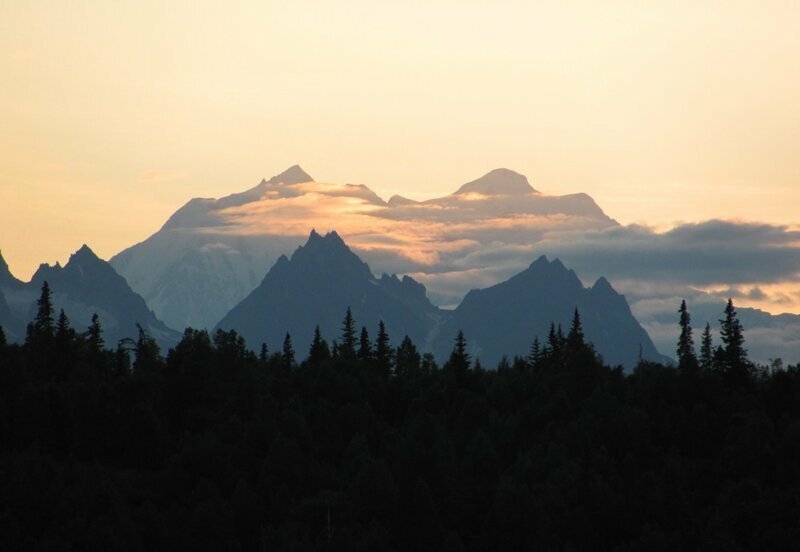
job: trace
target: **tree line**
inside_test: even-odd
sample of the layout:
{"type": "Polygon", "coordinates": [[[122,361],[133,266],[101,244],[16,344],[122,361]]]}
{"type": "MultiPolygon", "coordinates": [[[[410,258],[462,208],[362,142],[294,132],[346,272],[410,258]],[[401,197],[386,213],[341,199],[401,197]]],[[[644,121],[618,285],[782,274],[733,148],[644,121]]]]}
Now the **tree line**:
{"type": "Polygon", "coordinates": [[[373,339],[365,325],[359,329],[348,308],[338,337],[329,343],[317,328],[309,351],[296,352],[288,333],[280,351],[252,350],[236,332],[186,329],[180,342],[164,354],[143,328],[136,337],[107,347],[97,315],[83,332],[72,327],[64,312],[55,315],[49,289],[45,284],[24,344],[9,344],[0,336],[0,545],[3,549],[48,550],[472,550],[587,549],[610,550],[794,550],[800,528],[800,366],[763,368],[748,361],[743,330],[730,301],[721,321],[720,344],[714,347],[709,326],[704,329],[698,356],[685,301],[678,315],[677,367],[642,361],[631,374],[605,365],[585,338],[577,309],[567,332],[554,324],[544,340],[534,339],[528,356],[505,358],[490,371],[470,356],[467,337],[458,332],[451,355],[441,366],[406,337],[395,347],[380,320],[373,339]]]}

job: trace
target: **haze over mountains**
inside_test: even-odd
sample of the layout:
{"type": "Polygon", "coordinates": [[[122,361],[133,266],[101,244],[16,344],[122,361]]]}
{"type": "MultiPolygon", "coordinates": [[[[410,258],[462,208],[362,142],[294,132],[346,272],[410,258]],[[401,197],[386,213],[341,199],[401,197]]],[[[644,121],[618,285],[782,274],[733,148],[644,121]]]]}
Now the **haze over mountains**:
{"type": "Polygon", "coordinates": [[[549,196],[536,191],[521,174],[501,168],[463,186],[450,196],[419,202],[396,196],[386,202],[364,185],[317,183],[297,165],[247,191],[218,199],[193,199],[176,212],[156,234],[110,259],[112,264],[163,320],[173,327],[211,327],[252,290],[279,256],[303,243],[312,226],[322,233],[336,231],[378,272],[410,274],[427,286],[435,303],[456,305],[470,288],[493,284],[529,264],[528,247],[556,229],[582,231],[616,226],[587,195],[549,196]],[[510,265],[493,262],[494,256],[509,249],[523,251],[510,265]],[[190,295],[206,297],[202,302],[187,300],[190,295]]]}
{"type": "MultiPolygon", "coordinates": [[[[465,313],[496,309],[494,303],[483,299],[510,287],[534,267],[529,263],[543,254],[561,259],[590,282],[607,276],[628,299],[632,311],[660,351],[671,355],[675,347],[676,310],[681,298],[686,298],[698,333],[708,321],[715,331],[727,297],[738,293],[736,286],[755,281],[781,281],[794,273],[796,233],[773,226],[716,221],[683,225],[661,234],[642,227],[618,225],[585,193],[550,197],[531,186],[526,177],[508,169],[496,169],[457,188],[453,194],[420,202],[396,195],[385,201],[364,185],[319,183],[296,165],[250,189],[218,199],[194,198],[176,211],[154,235],[114,256],[110,262],[157,315],[151,320],[137,306],[135,319],[146,319],[165,344],[178,334],[167,328],[214,327],[223,320],[248,320],[248,296],[258,288],[271,306],[281,303],[263,283],[285,281],[286,267],[273,264],[306,242],[311,227],[323,234],[333,232],[378,273],[407,275],[359,280],[358,286],[369,284],[371,291],[400,301],[386,312],[397,310],[398,327],[441,356],[450,346],[448,334],[459,324],[475,341],[471,344],[487,363],[509,350],[492,349],[485,338],[499,330],[465,313]],[[413,323],[399,315],[400,307],[423,283],[423,307],[413,323]],[[702,287],[729,281],[729,291],[707,294],[702,287]],[[439,320],[433,327],[419,321],[421,311],[439,320]],[[759,264],[745,263],[754,254],[759,264]]],[[[763,362],[780,355],[789,361],[800,358],[800,315],[777,315],[738,306],[752,359],[763,362]]],[[[15,280],[4,263],[0,267],[0,322],[12,339],[21,339],[44,274],[56,279],[61,267],[42,268],[29,285],[15,280]]],[[[596,284],[585,289],[573,274],[557,278],[577,281],[568,295],[571,305],[558,312],[540,308],[547,297],[527,288],[518,292],[504,308],[511,313],[528,299],[542,317],[523,321],[537,331],[551,320],[567,325],[574,306],[583,307],[600,294],[596,284]]],[[[80,326],[99,300],[87,298],[85,287],[70,306],[80,326]]],[[[276,344],[272,326],[245,326],[243,330],[254,348],[265,338],[273,348],[276,344]]],[[[320,321],[327,335],[341,323],[343,294],[320,321]]],[[[533,334],[498,333],[490,342],[504,343],[516,352],[523,342],[528,346],[533,334]]],[[[630,326],[620,362],[629,363],[642,341],[630,326]]],[[[296,319],[288,325],[301,333],[297,340],[310,339],[307,320],[296,319]]],[[[123,326],[134,327],[129,316],[121,312],[107,317],[109,326],[119,317],[123,326]]],[[[588,319],[587,336],[606,326],[608,322],[588,319]]],[[[750,296],[766,296],[767,292],[751,285],[750,296]]],[[[369,312],[358,323],[376,324],[369,312]]],[[[328,264],[322,273],[340,269],[328,264]]]]}

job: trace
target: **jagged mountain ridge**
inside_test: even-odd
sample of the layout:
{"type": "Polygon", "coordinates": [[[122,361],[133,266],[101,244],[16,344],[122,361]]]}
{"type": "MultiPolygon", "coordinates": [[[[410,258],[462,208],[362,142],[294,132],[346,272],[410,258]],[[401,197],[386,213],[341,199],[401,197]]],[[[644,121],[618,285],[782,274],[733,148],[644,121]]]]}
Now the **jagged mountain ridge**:
{"type": "Polygon", "coordinates": [[[413,273],[427,288],[438,304],[454,303],[468,290],[460,288],[459,273],[482,276],[475,284],[487,284],[523,268],[530,257],[500,270],[474,253],[490,253],[502,241],[513,247],[528,247],[543,237],[548,228],[597,229],[617,224],[587,195],[550,196],[535,190],[522,175],[506,169],[496,169],[447,196],[419,202],[395,196],[387,203],[365,185],[319,183],[297,165],[246,191],[218,199],[194,198],[174,213],[157,233],[111,258],[112,264],[145,299],[157,315],[172,327],[211,327],[259,284],[261,278],[280,255],[303,244],[312,225],[324,233],[336,229],[365,260],[379,272],[413,273]],[[514,220],[514,232],[507,231],[502,220],[514,220]]]}
{"type": "MultiPolygon", "coordinates": [[[[110,264],[96,256],[89,246],[85,245],[74,253],[63,267],[58,263],[52,266],[43,263],[28,283],[4,278],[0,284],[0,290],[9,308],[12,318],[8,323],[15,341],[24,339],[24,325],[36,315],[36,305],[43,283],[47,281],[53,294],[53,302],[57,314],[60,309],[64,309],[73,327],[82,332],[87,328],[94,313],[99,315],[107,343],[112,347],[122,338],[130,337],[135,338],[138,332],[137,322],[164,347],[174,345],[181,335],[160,321],[147,306],[143,298],[133,291],[122,276],[117,273],[110,264]]],[[[0,267],[6,263],[0,260],[0,267]]],[[[5,325],[0,318],[0,324],[5,325]]]]}
{"type": "Polygon", "coordinates": [[[291,334],[297,350],[304,354],[312,337],[315,325],[319,324],[324,337],[330,340],[339,338],[345,310],[350,307],[359,327],[365,325],[373,337],[379,320],[383,320],[395,344],[408,334],[422,351],[431,351],[443,362],[452,350],[453,338],[459,329],[465,332],[473,355],[492,366],[504,355],[526,355],[535,336],[544,342],[551,322],[568,324],[576,307],[581,311],[586,334],[606,361],[632,368],[641,357],[653,360],[669,360],[658,353],[647,334],[632,315],[624,296],[617,294],[603,277],[591,289],[584,288],[577,275],[557,260],[551,262],[540,256],[528,269],[504,282],[483,290],[472,290],[454,312],[438,309],[428,301],[424,286],[410,278],[384,275],[377,280],[369,268],[334,231],[322,237],[313,230],[305,245],[297,249],[291,257],[281,256],[262,281],[261,285],[222,319],[216,328],[239,331],[253,348],[265,341],[272,350],[280,349],[286,331],[291,334]]]}
{"type": "Polygon", "coordinates": [[[264,342],[273,350],[280,349],[286,332],[291,333],[296,348],[302,355],[307,351],[315,326],[319,325],[324,336],[332,340],[340,335],[342,318],[349,306],[359,327],[363,324],[374,337],[379,320],[383,320],[390,334],[397,336],[408,335],[418,342],[423,342],[439,315],[439,311],[426,299],[424,287],[406,276],[402,279],[384,274],[380,279],[374,277],[368,265],[351,251],[335,231],[322,236],[312,230],[305,245],[297,248],[291,257],[281,256],[264,278],[261,284],[217,324],[218,329],[234,329],[241,333],[253,348],[264,342]]]}
{"type": "Polygon", "coordinates": [[[447,319],[432,346],[438,357],[446,355],[452,347],[452,336],[461,329],[469,339],[471,355],[493,366],[504,356],[527,355],[535,336],[545,345],[551,323],[560,324],[564,332],[568,331],[575,309],[579,310],[585,335],[608,364],[633,368],[640,358],[669,363],[669,358],[660,355],[649,336],[634,317],[624,296],[617,293],[605,278],[600,278],[591,288],[585,288],[574,271],[566,268],[558,259],[551,261],[542,255],[524,271],[505,281],[485,289],[471,291],[447,319]]]}

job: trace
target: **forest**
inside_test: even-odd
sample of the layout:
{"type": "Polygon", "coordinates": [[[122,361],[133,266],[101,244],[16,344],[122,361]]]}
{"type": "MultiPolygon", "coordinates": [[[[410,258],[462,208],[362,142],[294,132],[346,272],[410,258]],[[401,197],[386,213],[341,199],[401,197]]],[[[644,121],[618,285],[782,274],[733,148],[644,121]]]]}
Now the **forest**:
{"type": "Polygon", "coordinates": [[[89,328],[73,328],[65,314],[55,315],[49,288],[45,285],[24,344],[10,344],[0,335],[0,546],[4,550],[649,550],[795,550],[800,531],[800,366],[756,366],[748,360],[743,330],[731,301],[721,317],[716,347],[709,327],[703,329],[697,354],[687,304],[676,311],[676,367],[642,361],[631,373],[606,365],[584,338],[577,310],[570,328],[552,327],[547,337],[533,339],[529,357],[504,359],[491,368],[470,357],[467,335],[453,336],[453,353],[441,366],[408,339],[388,335],[380,321],[357,321],[346,311],[340,336],[315,335],[309,351],[295,351],[289,334],[278,352],[247,343],[235,332],[186,330],[178,346],[163,352],[146,332],[118,343],[104,343],[101,318],[95,316],[89,328]]]}

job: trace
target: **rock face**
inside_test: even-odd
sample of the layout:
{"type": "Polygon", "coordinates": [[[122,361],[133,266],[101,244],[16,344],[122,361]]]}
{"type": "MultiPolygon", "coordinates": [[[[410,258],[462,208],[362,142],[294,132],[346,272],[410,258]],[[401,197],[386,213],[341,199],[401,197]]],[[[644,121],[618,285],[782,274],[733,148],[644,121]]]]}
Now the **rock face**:
{"type": "Polygon", "coordinates": [[[0,324],[7,327],[2,318],[10,313],[11,319],[9,326],[13,340],[20,341],[25,338],[24,327],[36,314],[36,305],[43,283],[47,281],[53,294],[53,300],[57,316],[59,309],[64,309],[73,327],[78,331],[82,331],[89,326],[93,314],[98,313],[104,332],[104,338],[109,347],[115,346],[118,340],[127,337],[137,338],[139,324],[164,347],[174,345],[181,335],[169,328],[150,311],[143,298],[133,291],[122,276],[117,273],[110,264],[99,258],[85,245],[72,255],[65,266],[42,264],[28,284],[2,276],[4,261],[0,261],[0,290],[7,306],[7,312],[0,303],[0,324]]]}
{"type": "Polygon", "coordinates": [[[536,336],[542,344],[546,342],[551,323],[560,324],[564,332],[568,331],[575,309],[579,311],[585,335],[608,364],[632,368],[638,362],[640,354],[643,359],[663,361],[669,360],[659,354],[646,332],[633,316],[625,298],[614,290],[605,278],[601,278],[590,288],[585,288],[573,270],[567,269],[558,259],[550,261],[542,255],[525,270],[506,281],[485,289],[471,291],[443,325],[432,345],[438,358],[446,358],[453,346],[453,339],[459,329],[465,333],[473,358],[478,358],[488,366],[494,366],[503,355],[527,355],[536,336]]]}
{"type": "Polygon", "coordinates": [[[299,357],[305,356],[314,333],[315,325],[319,325],[323,336],[330,342],[340,337],[346,309],[350,307],[359,331],[362,325],[367,327],[374,340],[379,320],[383,320],[390,337],[397,343],[407,334],[417,343],[422,343],[439,318],[439,311],[427,300],[424,287],[407,276],[402,279],[384,274],[379,280],[374,277],[368,265],[351,251],[335,231],[322,236],[312,231],[306,243],[295,251],[291,257],[281,256],[257,288],[240,303],[216,326],[220,329],[234,329],[244,336],[251,348],[256,348],[264,341],[271,350],[280,350],[286,333],[290,333],[299,357]]]}
{"type": "Polygon", "coordinates": [[[281,256],[258,287],[219,323],[218,328],[239,331],[253,349],[265,341],[271,350],[279,350],[286,332],[291,334],[299,357],[305,354],[317,323],[328,341],[340,338],[345,310],[350,307],[359,327],[365,325],[373,338],[379,321],[384,320],[390,336],[396,344],[406,334],[424,351],[431,351],[443,362],[451,351],[454,338],[459,329],[465,331],[470,347],[470,352],[492,368],[504,354],[527,355],[535,335],[545,341],[551,321],[568,328],[576,306],[581,313],[585,334],[608,363],[632,368],[641,356],[646,359],[665,360],[633,316],[624,297],[616,292],[603,277],[591,288],[584,288],[577,275],[557,260],[537,259],[528,269],[506,281],[486,289],[471,291],[455,311],[439,310],[428,301],[425,288],[410,278],[384,275],[377,280],[366,264],[333,232],[323,237],[312,231],[305,245],[297,249],[291,259],[281,256]]]}
{"type": "Polygon", "coordinates": [[[420,202],[396,196],[387,203],[364,185],[318,183],[298,166],[294,166],[246,191],[218,199],[194,198],[174,213],[156,234],[111,258],[111,263],[145,299],[157,315],[172,327],[213,327],[232,308],[258,286],[264,274],[282,254],[303,244],[312,226],[323,233],[336,230],[377,273],[411,273],[425,285],[434,303],[442,305],[456,304],[471,286],[487,285],[518,272],[530,262],[532,247],[552,229],[591,230],[617,225],[585,194],[550,196],[536,191],[523,175],[501,168],[461,187],[455,194],[420,202]],[[490,258],[500,250],[514,253],[499,266],[490,258]]]}

